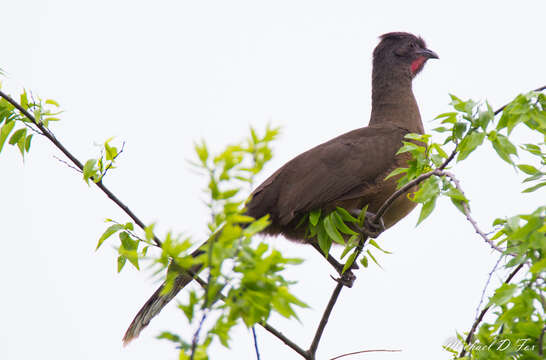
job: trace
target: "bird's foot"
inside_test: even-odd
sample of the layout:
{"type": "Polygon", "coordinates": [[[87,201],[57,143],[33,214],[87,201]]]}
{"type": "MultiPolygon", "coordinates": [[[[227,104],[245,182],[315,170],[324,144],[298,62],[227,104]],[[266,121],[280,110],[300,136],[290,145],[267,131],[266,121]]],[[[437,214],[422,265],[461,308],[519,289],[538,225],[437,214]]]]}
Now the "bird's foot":
{"type": "Polygon", "coordinates": [[[333,280],[339,283],[340,283],[344,286],[351,288],[353,286],[355,279],[356,281],[356,276],[349,270],[342,274],[341,274],[339,278],[335,278],[331,276],[333,280]]]}
{"type": "MultiPolygon", "coordinates": [[[[376,219],[375,214],[368,211],[365,215],[364,221],[362,226],[355,224],[356,230],[366,237],[371,238],[376,238],[386,229],[382,218],[376,219]]],[[[350,212],[352,215],[358,218],[360,214],[360,209],[356,209],[350,212]]]]}

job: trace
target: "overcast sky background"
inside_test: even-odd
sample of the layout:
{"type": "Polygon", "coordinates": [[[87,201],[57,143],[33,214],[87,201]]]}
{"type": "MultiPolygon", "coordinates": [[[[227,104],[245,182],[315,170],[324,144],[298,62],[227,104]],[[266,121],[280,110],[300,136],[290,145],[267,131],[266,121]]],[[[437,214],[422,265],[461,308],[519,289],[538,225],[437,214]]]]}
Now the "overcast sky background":
{"type": "MultiPolygon", "coordinates": [[[[359,1],[89,1],[2,0],[2,44],[0,67],[9,75],[3,79],[3,88],[17,94],[23,86],[41,97],[56,99],[65,111],[61,123],[51,125],[56,135],[82,162],[98,155],[95,145],[112,136],[127,143],[116,170],[110,172],[105,182],[145,223],[157,222],[160,235],[169,229],[203,239],[207,211],[201,200],[204,181],[191,171],[185,160],[193,158],[193,142],[203,138],[216,150],[245,136],[250,124],[262,130],[268,122],[282,127],[282,135],[274,145],[275,156],[258,180],[262,180],[291,158],[313,146],[368,122],[370,109],[371,54],[379,35],[392,31],[407,31],[422,35],[441,60],[429,62],[413,86],[427,130],[436,126],[429,120],[448,109],[448,93],[478,100],[488,99],[496,109],[521,92],[546,84],[544,33],[545,1],[452,1],[371,2],[359,1]]],[[[137,272],[129,266],[118,276],[113,241],[96,253],[94,249],[108,217],[126,221],[126,217],[101,192],[84,184],[79,175],[54,158],[61,155],[45,139],[34,137],[29,157],[23,163],[17,149],[6,146],[0,157],[0,239],[2,243],[0,314],[0,359],[175,359],[177,355],[171,344],[153,339],[162,329],[189,335],[194,331],[172,303],[133,344],[123,349],[120,339],[133,316],[157,286],[148,271],[137,272]]],[[[358,272],[355,287],[343,291],[319,347],[319,359],[364,349],[403,349],[401,353],[364,354],[350,359],[449,359],[440,346],[457,332],[469,331],[487,276],[497,258],[448,201],[439,201],[437,211],[416,229],[418,210],[381,236],[381,245],[395,254],[379,256],[384,270],[374,267],[358,272]]],[[[474,215],[486,232],[494,218],[533,210],[544,198],[544,191],[521,197],[520,177],[487,148],[472,155],[469,161],[454,168],[471,203],[474,215]]],[[[268,239],[287,256],[306,258],[304,265],[285,273],[288,278],[300,281],[293,291],[312,307],[300,312],[301,323],[274,317],[270,323],[306,349],[334,285],[331,268],[311,249],[279,239],[268,239]]],[[[216,345],[211,352],[213,360],[254,358],[250,332],[239,326],[229,351],[216,345]]],[[[257,329],[262,359],[299,359],[297,355],[262,329],[257,329]]],[[[515,135],[525,141],[525,131],[515,135]]]]}

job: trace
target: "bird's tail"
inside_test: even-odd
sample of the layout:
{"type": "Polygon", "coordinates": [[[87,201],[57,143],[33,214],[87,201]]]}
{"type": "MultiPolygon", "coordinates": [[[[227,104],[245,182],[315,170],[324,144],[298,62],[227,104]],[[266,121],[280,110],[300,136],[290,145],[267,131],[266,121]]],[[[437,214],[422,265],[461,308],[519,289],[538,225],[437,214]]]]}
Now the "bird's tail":
{"type": "Polygon", "coordinates": [[[151,319],[157,315],[183,288],[193,280],[193,277],[187,273],[182,273],[176,277],[172,288],[167,294],[161,294],[165,285],[165,282],[160,286],[141,308],[133,320],[126,332],[123,338],[123,342],[124,346],[130,343],[133,339],[137,338],[143,329],[150,323],[151,319]]]}
{"type": "MultiPolygon", "coordinates": [[[[141,332],[150,322],[180,291],[194,279],[192,275],[197,273],[201,270],[202,266],[200,263],[191,267],[189,270],[181,272],[175,279],[170,291],[165,294],[162,293],[165,286],[165,282],[160,286],[141,308],[131,323],[123,338],[123,342],[124,346],[128,345],[132,340],[138,337],[141,332]]],[[[191,254],[194,258],[203,253],[200,247],[191,254]]]]}

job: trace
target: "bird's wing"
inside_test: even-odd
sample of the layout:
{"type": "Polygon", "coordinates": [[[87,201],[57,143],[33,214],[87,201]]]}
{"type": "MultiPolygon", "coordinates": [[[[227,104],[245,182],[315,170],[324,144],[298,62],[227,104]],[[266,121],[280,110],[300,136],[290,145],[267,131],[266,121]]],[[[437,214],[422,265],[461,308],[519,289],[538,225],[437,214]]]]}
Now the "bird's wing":
{"type": "Polygon", "coordinates": [[[332,202],[341,199],[352,191],[361,187],[371,186],[378,178],[394,166],[396,152],[401,146],[402,139],[409,131],[390,125],[381,125],[362,128],[349,132],[320,145],[305,152],[288,162],[256,189],[252,195],[252,199],[248,205],[249,213],[254,216],[268,213],[284,225],[293,220],[296,214],[303,213],[326,206],[332,202]]]}

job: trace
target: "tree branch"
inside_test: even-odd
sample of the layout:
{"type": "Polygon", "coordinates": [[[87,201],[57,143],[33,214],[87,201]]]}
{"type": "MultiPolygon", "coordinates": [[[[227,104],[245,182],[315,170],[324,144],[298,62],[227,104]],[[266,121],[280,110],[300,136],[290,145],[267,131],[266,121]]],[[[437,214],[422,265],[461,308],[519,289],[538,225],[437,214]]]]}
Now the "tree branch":
{"type": "Polygon", "coordinates": [[[260,360],[260,355],[258,346],[257,337],[256,333],[255,326],[252,326],[252,331],[254,346],[256,355],[256,359],[259,360],[260,360]]]}
{"type": "MultiPolygon", "coordinates": [[[[354,275],[348,271],[343,273],[340,278],[336,280],[338,282],[332,294],[328,304],[324,311],[320,322],[310,347],[307,352],[309,360],[314,360],[317,349],[322,335],[335,304],[343,287],[354,281],[354,275]]],[[[367,241],[367,237],[361,234],[361,238],[357,247],[354,252],[356,256],[348,258],[347,263],[351,262],[348,267],[350,269],[362,251],[365,243],[367,241]]]]}
{"type": "Polygon", "coordinates": [[[259,324],[266,330],[282,341],[284,343],[300,355],[306,359],[309,359],[307,352],[300,347],[280,332],[268,324],[264,322],[259,324]]]}
{"type": "Polygon", "coordinates": [[[334,360],[339,359],[343,357],[353,355],[365,353],[384,352],[400,352],[403,350],[397,350],[381,349],[378,349],[374,350],[365,350],[348,353],[340,355],[330,359],[330,360],[334,360]]]}
{"type": "MultiPolygon", "coordinates": [[[[493,249],[502,253],[505,252],[495,245],[493,241],[490,240],[484,232],[480,230],[478,226],[476,221],[472,218],[470,214],[470,210],[468,206],[468,202],[464,201],[462,203],[462,207],[467,220],[471,223],[474,228],[476,233],[482,237],[486,243],[490,245],[493,249]]],[[[460,186],[460,182],[451,172],[442,171],[437,174],[440,176],[446,176],[452,181],[459,192],[464,196],[464,192],[460,186]]]]}
{"type": "MultiPolygon", "coordinates": [[[[44,136],[49,140],[81,171],[83,171],[83,164],[70,152],[66,149],[62,143],[58,141],[51,131],[36,120],[32,114],[31,114],[8,95],[1,91],[0,92],[0,96],[11,104],[22,114],[34,124],[41,131],[43,136],[44,136]]],[[[143,230],[145,230],[146,226],[137,216],[102,183],[102,180],[95,183],[98,188],[119,207],[143,230]]],[[[161,247],[161,242],[154,234],[153,239],[156,244],[161,247]]]]}
{"type": "MultiPolygon", "coordinates": [[[[486,314],[491,307],[492,306],[487,306],[489,307],[484,308],[477,319],[474,322],[469,333],[468,334],[465,340],[466,345],[470,346],[471,344],[472,338],[474,333],[486,314]]],[[[513,270],[504,282],[504,284],[508,284],[519,271],[523,268],[524,264],[525,263],[522,263],[513,270]]],[[[466,354],[466,350],[463,346],[463,348],[459,356],[461,358],[466,354]]]]}
{"type": "MultiPolygon", "coordinates": [[[[494,115],[497,115],[505,109],[509,104],[505,104],[494,112],[494,115]]],[[[546,85],[544,86],[542,86],[536,89],[532,90],[534,92],[538,92],[542,91],[546,89],[546,85]]]]}

